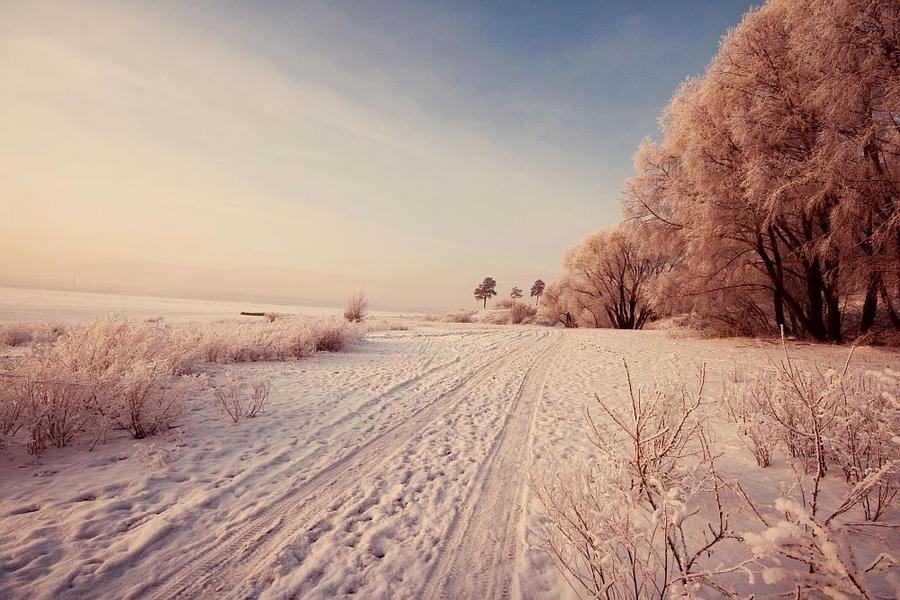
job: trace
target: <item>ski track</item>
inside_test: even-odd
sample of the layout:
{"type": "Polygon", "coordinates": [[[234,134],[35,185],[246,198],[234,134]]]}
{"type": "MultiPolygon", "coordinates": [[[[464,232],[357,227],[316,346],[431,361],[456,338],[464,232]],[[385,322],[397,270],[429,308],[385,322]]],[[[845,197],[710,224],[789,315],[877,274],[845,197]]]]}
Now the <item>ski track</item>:
{"type": "MultiPolygon", "coordinates": [[[[492,376],[516,354],[521,344],[495,356],[489,356],[496,348],[493,343],[482,352],[490,357],[483,361],[470,361],[467,366],[477,365],[474,374],[468,372],[432,397],[423,405],[397,424],[353,451],[330,464],[280,500],[262,510],[241,527],[231,529],[225,539],[217,539],[213,548],[201,546],[194,550],[202,559],[185,561],[187,567],[172,576],[164,577],[165,581],[160,587],[149,591],[151,598],[163,599],[177,597],[219,596],[233,593],[235,597],[254,596],[259,590],[245,588],[248,581],[251,586],[264,576],[284,540],[276,533],[298,524],[300,528],[316,520],[316,516],[338,508],[347,489],[368,481],[367,476],[379,468],[384,457],[397,452],[397,442],[408,438],[454,406],[477,386],[492,376]]],[[[447,377],[437,379],[434,386],[447,385],[447,377]]],[[[410,386],[411,379],[396,386],[394,390],[410,386]]]]}
{"type": "MultiPolygon", "coordinates": [[[[305,361],[231,366],[239,375],[271,378],[274,397],[263,416],[231,425],[208,398],[194,398],[185,417],[186,442],[170,435],[140,442],[119,438],[89,454],[83,447],[49,451],[38,460],[0,462],[0,598],[169,598],[312,599],[343,597],[419,599],[440,598],[526,598],[539,600],[571,597],[544,548],[545,522],[527,480],[590,459],[583,413],[595,392],[614,403],[628,398],[621,360],[627,359],[637,386],[672,377],[688,381],[700,363],[708,366],[707,393],[713,402],[726,373],[740,365],[759,366],[779,357],[777,346],[758,342],[672,339],[661,332],[570,331],[525,327],[422,325],[408,331],[382,332],[351,352],[317,355],[305,361]]],[[[797,344],[791,351],[799,359],[843,365],[845,350],[797,344]]],[[[897,356],[860,348],[854,360],[873,367],[895,364],[897,356]]],[[[737,453],[727,469],[748,469],[736,441],[724,439],[737,453]]]]}
{"type": "Polygon", "coordinates": [[[545,348],[528,369],[518,389],[512,406],[488,457],[481,465],[474,488],[464,506],[459,509],[430,574],[423,598],[508,598],[514,566],[518,521],[521,514],[520,497],[525,475],[522,459],[526,453],[535,414],[550,370],[553,354],[562,342],[562,335],[557,333],[555,343],[545,348]]]}

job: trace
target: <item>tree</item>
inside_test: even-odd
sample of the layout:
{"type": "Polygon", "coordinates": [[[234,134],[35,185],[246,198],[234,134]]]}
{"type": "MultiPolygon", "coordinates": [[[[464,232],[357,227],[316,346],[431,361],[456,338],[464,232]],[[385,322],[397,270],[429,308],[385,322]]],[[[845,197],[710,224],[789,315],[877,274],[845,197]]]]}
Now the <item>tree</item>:
{"type": "Polygon", "coordinates": [[[579,325],[590,327],[610,326],[621,329],[640,329],[655,314],[652,307],[653,289],[657,276],[671,268],[670,262],[651,245],[641,243],[640,232],[636,226],[626,224],[592,234],[568,252],[564,260],[567,276],[562,292],[569,295],[570,301],[577,309],[574,316],[579,325]]]}
{"type": "Polygon", "coordinates": [[[559,280],[552,282],[546,286],[546,292],[542,293],[538,313],[541,319],[553,323],[561,324],[567,328],[573,328],[578,327],[574,313],[577,309],[573,305],[572,296],[568,291],[568,279],[564,277],[559,280]]]}
{"type": "Polygon", "coordinates": [[[474,297],[478,300],[483,301],[483,307],[486,308],[486,301],[492,297],[497,295],[496,289],[496,281],[490,277],[486,277],[478,287],[474,290],[474,297]]]}
{"type": "Polygon", "coordinates": [[[545,283],[541,279],[537,279],[531,288],[530,296],[535,299],[535,303],[539,303],[545,288],[545,283]]]}
{"type": "Polygon", "coordinates": [[[523,291],[519,288],[514,286],[511,291],[510,293],[510,297],[514,300],[518,300],[518,299],[523,297],[523,291]]]}
{"type": "Polygon", "coordinates": [[[364,291],[361,290],[350,296],[345,306],[344,313],[343,313],[346,320],[352,322],[360,322],[366,317],[368,302],[364,291]]]}
{"type": "Polygon", "coordinates": [[[625,188],[626,218],[657,232],[654,242],[673,240],[671,251],[683,260],[679,295],[692,301],[691,311],[719,322],[738,333],[782,329],[822,341],[841,342],[846,332],[845,315],[859,314],[859,332],[872,328],[880,307],[891,323],[900,329],[896,307],[900,305],[900,119],[900,70],[898,62],[900,7],[895,0],[772,0],[752,11],[725,38],[704,77],[682,84],[663,115],[663,140],[659,145],[647,141],[636,156],[636,172],[625,188]]]}

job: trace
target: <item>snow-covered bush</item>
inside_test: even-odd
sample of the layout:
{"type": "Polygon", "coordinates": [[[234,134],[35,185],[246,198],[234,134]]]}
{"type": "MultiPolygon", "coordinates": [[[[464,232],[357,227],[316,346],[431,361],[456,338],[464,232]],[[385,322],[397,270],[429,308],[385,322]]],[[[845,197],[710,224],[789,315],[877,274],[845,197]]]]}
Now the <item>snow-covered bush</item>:
{"type": "Polygon", "coordinates": [[[12,381],[0,379],[0,445],[2,445],[4,437],[11,436],[15,434],[22,426],[21,414],[23,405],[14,395],[11,391],[12,381]]]}
{"type": "Polygon", "coordinates": [[[742,533],[741,539],[753,554],[751,576],[760,575],[768,584],[791,583],[798,597],[817,592],[836,598],[858,597],[875,598],[870,586],[873,577],[894,567],[896,560],[884,552],[868,564],[860,564],[852,548],[860,535],[877,540],[872,523],[885,515],[897,498],[900,461],[900,406],[897,402],[898,377],[894,371],[876,372],[851,371],[852,351],[842,371],[800,365],[790,357],[785,346],[784,361],[777,366],[749,380],[749,412],[756,412],[768,427],[776,429],[791,459],[800,460],[804,468],[796,471],[796,486],[774,501],[778,517],[764,517],[761,511],[753,509],[764,529],[742,533]],[[846,490],[835,503],[832,499],[843,483],[826,473],[835,466],[842,472],[846,490]]]}
{"type": "Polygon", "coordinates": [[[410,328],[405,322],[386,319],[380,319],[376,320],[366,320],[364,327],[364,331],[367,333],[387,331],[406,331],[410,328]]]}
{"type": "Polygon", "coordinates": [[[314,347],[316,351],[327,351],[334,352],[343,350],[350,346],[359,342],[363,336],[363,331],[355,327],[349,327],[339,321],[329,320],[324,320],[314,323],[310,329],[314,343],[314,347]]]}
{"type": "Polygon", "coordinates": [[[93,389],[90,384],[73,381],[44,379],[47,375],[54,376],[60,373],[38,368],[22,369],[16,376],[10,388],[15,402],[21,406],[21,424],[30,434],[28,451],[35,454],[48,447],[51,443],[57,447],[64,447],[89,423],[95,420],[96,414],[93,399],[93,389]]]}
{"type": "Polygon", "coordinates": [[[496,325],[504,325],[509,324],[510,320],[509,313],[510,313],[509,309],[488,309],[477,312],[472,319],[478,323],[496,325]]]}
{"type": "Polygon", "coordinates": [[[213,394],[220,406],[234,423],[237,423],[242,415],[241,396],[243,383],[232,371],[228,370],[222,383],[210,383],[210,388],[213,394]]]}
{"type": "Polygon", "coordinates": [[[808,507],[795,500],[780,497],[774,505],[784,516],[761,531],[743,533],[742,540],[754,554],[755,569],[767,584],[791,583],[797,597],[811,597],[810,593],[832,598],[877,598],[870,588],[870,577],[889,571],[897,565],[897,560],[887,553],[881,553],[868,564],[860,564],[853,550],[854,542],[850,535],[863,527],[838,524],[834,519],[841,514],[843,509],[854,506],[858,501],[858,493],[854,488],[834,513],[823,518],[812,513],[808,507]]]}
{"type": "MultiPolygon", "coordinates": [[[[744,381],[735,381],[725,395],[725,403],[732,418],[761,466],[767,466],[776,439],[780,440],[792,460],[800,462],[805,473],[814,473],[817,483],[834,466],[841,471],[847,484],[855,486],[889,463],[900,461],[900,447],[894,441],[900,428],[900,409],[896,400],[900,386],[895,372],[865,372],[851,369],[852,350],[842,371],[817,367],[803,367],[791,358],[785,344],[783,362],[744,381]]],[[[860,500],[865,520],[878,520],[896,496],[900,485],[897,471],[890,470],[865,490],[860,500]]]]}
{"type": "Polygon", "coordinates": [[[253,379],[250,383],[251,392],[245,411],[245,415],[249,418],[253,418],[262,411],[268,400],[271,389],[271,384],[268,379],[253,379]]]}
{"type": "Polygon", "coordinates": [[[771,463],[773,453],[779,442],[779,430],[773,418],[769,416],[768,407],[764,404],[760,386],[764,384],[760,379],[746,379],[741,372],[734,370],[726,380],[723,392],[723,407],[727,418],[736,425],[739,436],[760,467],[768,467],[771,463]]]}
{"type": "Polygon", "coordinates": [[[360,291],[350,296],[346,304],[343,315],[347,321],[357,323],[362,321],[366,317],[368,302],[365,294],[361,289],[360,291]]]}
{"type": "Polygon", "coordinates": [[[0,325],[0,344],[13,347],[22,345],[28,343],[32,340],[32,331],[28,324],[20,323],[4,323],[0,325]]]}
{"type": "Polygon", "coordinates": [[[701,399],[703,376],[696,396],[671,385],[636,391],[627,376],[629,395],[622,410],[597,397],[602,417],[587,415],[597,459],[576,471],[539,478],[533,486],[548,518],[547,549],[572,587],[596,598],[656,598],[695,597],[703,588],[734,598],[734,578],[744,575],[751,585],[761,582],[800,597],[878,597],[871,588],[885,583],[885,574],[898,566],[889,552],[891,543],[879,535],[897,525],[873,522],[895,512],[900,464],[900,409],[897,371],[853,372],[849,360],[841,372],[799,365],[785,352],[784,362],[753,377],[731,377],[725,381],[726,415],[735,423],[761,467],[769,464],[775,449],[783,449],[791,462],[799,462],[793,487],[784,486],[770,507],[761,504],[760,489],[753,489],[753,500],[741,484],[750,480],[739,473],[726,480],[715,465],[721,451],[712,439],[701,399]],[[866,563],[854,549],[866,538],[866,563]],[[730,522],[730,515],[742,513],[740,532],[730,522]]]}
{"type": "Polygon", "coordinates": [[[242,417],[252,418],[258,415],[263,409],[268,399],[271,388],[270,382],[265,379],[255,379],[250,382],[250,394],[245,398],[244,390],[247,386],[233,371],[227,370],[223,383],[209,382],[209,386],[218,403],[232,421],[236,424],[242,417]]]}
{"type": "Polygon", "coordinates": [[[350,323],[334,318],[295,317],[280,318],[270,322],[261,321],[225,320],[209,322],[182,324],[173,328],[181,346],[199,348],[200,356],[207,362],[227,363],[284,360],[291,358],[304,358],[320,350],[337,351],[342,350],[360,341],[365,333],[365,326],[350,323]]]}
{"type": "MultiPolygon", "coordinates": [[[[104,439],[111,429],[126,431],[138,439],[155,434],[170,427],[183,411],[183,399],[190,387],[190,380],[180,376],[198,371],[204,362],[233,362],[301,358],[320,350],[338,351],[360,341],[364,334],[363,327],[333,319],[285,318],[269,322],[223,321],[170,325],[159,319],[136,321],[113,315],[86,325],[71,326],[56,339],[36,340],[23,356],[12,361],[0,373],[3,385],[0,397],[0,436],[9,436],[24,428],[30,436],[29,450],[37,453],[49,445],[66,446],[80,434],[86,435],[94,444],[104,439]]],[[[238,416],[253,416],[262,409],[268,397],[268,384],[253,382],[250,397],[238,416]]]]}
{"type": "Polygon", "coordinates": [[[509,314],[509,320],[510,324],[520,324],[533,319],[537,312],[536,308],[520,302],[516,302],[510,307],[509,314]]]}
{"type": "Polygon", "coordinates": [[[705,375],[701,373],[696,394],[679,387],[661,385],[651,390],[634,390],[628,375],[629,409],[620,412],[596,396],[604,418],[601,422],[587,413],[597,454],[596,462],[570,475],[555,476],[533,485],[550,521],[548,549],[572,587],[591,596],[609,598],[668,598],[701,587],[721,591],[715,575],[740,569],[742,564],[727,566],[710,564],[705,560],[718,544],[736,537],[729,523],[729,490],[725,481],[718,475],[701,399],[705,375]]]}
{"type": "MultiPolygon", "coordinates": [[[[848,484],[858,486],[868,479],[872,473],[881,471],[887,464],[900,462],[900,445],[896,434],[900,429],[900,374],[887,370],[882,372],[857,372],[845,373],[836,380],[833,391],[837,398],[836,428],[831,441],[829,459],[841,470],[848,484]]],[[[900,470],[893,467],[864,488],[860,501],[866,521],[877,521],[894,501],[900,489],[900,470]]]]}
{"type": "Polygon", "coordinates": [[[55,340],[65,331],[65,327],[61,324],[49,323],[7,322],[9,323],[0,323],[0,346],[19,346],[34,342],[46,342],[55,340]]]}
{"type": "Polygon", "coordinates": [[[181,386],[166,381],[171,369],[164,361],[144,361],[136,364],[124,373],[112,390],[114,398],[112,405],[115,425],[131,433],[135,439],[141,439],[171,427],[175,419],[183,411],[181,386]]]}
{"type": "Polygon", "coordinates": [[[452,323],[472,323],[473,321],[474,311],[466,310],[458,310],[446,313],[442,320],[452,323]]]}
{"type": "Polygon", "coordinates": [[[171,333],[158,323],[130,321],[120,316],[112,316],[84,326],[72,326],[54,343],[38,344],[15,365],[12,372],[5,374],[13,401],[21,405],[23,424],[31,433],[31,449],[34,453],[43,449],[50,443],[63,448],[80,432],[90,429],[98,440],[110,426],[128,431],[137,439],[169,427],[181,411],[180,396],[172,391],[168,380],[172,371],[171,333]]]}

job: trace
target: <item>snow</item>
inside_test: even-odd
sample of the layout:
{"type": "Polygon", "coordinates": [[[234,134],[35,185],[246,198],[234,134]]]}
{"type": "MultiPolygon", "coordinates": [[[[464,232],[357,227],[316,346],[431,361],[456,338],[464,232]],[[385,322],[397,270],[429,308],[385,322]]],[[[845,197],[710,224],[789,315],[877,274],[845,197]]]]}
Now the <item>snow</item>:
{"type": "MultiPolygon", "coordinates": [[[[735,367],[755,369],[779,358],[780,347],[766,341],[681,339],[663,331],[566,330],[534,327],[410,323],[410,330],[375,333],[351,352],[317,354],[303,361],[228,365],[241,378],[269,377],[273,393],[262,415],[233,424],[206,394],[190,398],[180,428],[140,442],[121,436],[89,452],[86,445],[48,450],[35,459],[14,443],[0,452],[0,598],[157,598],[192,597],[334,598],[353,594],[366,598],[560,598],[572,595],[542,547],[544,521],[528,480],[565,469],[592,455],[583,412],[596,393],[613,404],[628,397],[621,359],[626,359],[638,386],[662,377],[691,381],[699,365],[707,364],[707,397],[713,401],[720,392],[724,373],[735,367]]],[[[729,473],[750,473],[750,495],[772,502],[793,475],[783,463],[761,471],[725,427],[716,441],[725,449],[722,466],[729,473]]],[[[847,355],[844,348],[794,344],[793,356],[841,366],[847,355]]],[[[899,365],[896,353],[860,347],[853,362],[874,369],[899,365]]],[[[210,368],[212,377],[223,377],[221,368],[210,368]]]]}
{"type": "MultiPolygon", "coordinates": [[[[70,322],[77,321],[87,321],[116,312],[132,318],[151,318],[164,317],[171,321],[189,321],[234,318],[242,311],[301,314],[320,316],[341,314],[342,308],[333,308],[249,302],[169,298],[72,291],[62,291],[0,287],[0,322],[25,321],[33,322],[56,321],[70,322]]],[[[395,313],[383,311],[369,311],[373,316],[386,317],[394,316],[395,313]]]]}

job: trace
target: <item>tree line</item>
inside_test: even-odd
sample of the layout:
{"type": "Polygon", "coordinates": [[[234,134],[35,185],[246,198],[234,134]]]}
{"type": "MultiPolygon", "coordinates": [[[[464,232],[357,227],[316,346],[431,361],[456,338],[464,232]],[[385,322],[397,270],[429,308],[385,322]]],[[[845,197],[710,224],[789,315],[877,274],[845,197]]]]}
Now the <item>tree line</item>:
{"type": "MultiPolygon", "coordinates": [[[[491,277],[487,277],[474,289],[474,298],[483,302],[483,308],[486,308],[486,302],[493,297],[498,295],[496,290],[497,282],[491,277]]],[[[538,303],[545,289],[545,284],[541,279],[537,279],[531,288],[530,296],[538,303]]],[[[524,294],[522,290],[515,285],[510,292],[510,298],[515,302],[522,298],[524,294]]]]}
{"type": "Polygon", "coordinates": [[[661,315],[687,313],[727,333],[748,334],[782,331],[836,344],[879,323],[900,330],[900,34],[900,4],[894,0],[772,0],[747,14],[725,37],[705,75],[682,83],[661,117],[662,140],[644,140],[635,157],[635,175],[627,181],[623,194],[624,222],[590,236],[564,256],[565,276],[547,286],[542,304],[545,315],[568,326],[639,328],[661,315]]]}

